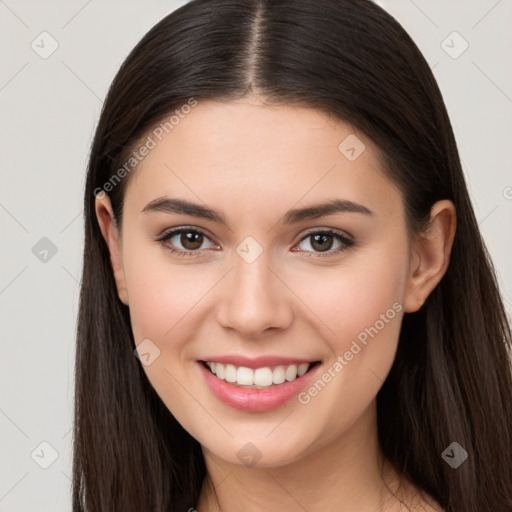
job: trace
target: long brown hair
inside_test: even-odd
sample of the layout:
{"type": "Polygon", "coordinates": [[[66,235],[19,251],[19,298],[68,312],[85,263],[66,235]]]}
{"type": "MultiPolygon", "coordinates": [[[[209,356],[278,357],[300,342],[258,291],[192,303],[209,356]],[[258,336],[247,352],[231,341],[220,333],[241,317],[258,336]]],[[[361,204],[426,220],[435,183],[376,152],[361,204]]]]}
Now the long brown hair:
{"type": "Polygon", "coordinates": [[[91,149],[84,200],[85,241],[77,337],[73,478],[73,511],[186,511],[196,504],[206,469],[199,443],[181,427],[152,388],[135,354],[129,310],[118,298],[108,251],[95,216],[95,192],[108,184],[116,222],[121,225],[124,192],[131,175],[119,172],[138,141],[163,118],[193,99],[234,100],[255,91],[271,103],[315,107],[353,124],[369,136],[382,151],[384,171],[401,190],[411,231],[416,234],[425,226],[434,201],[451,199],[457,210],[457,231],[447,272],[419,312],[404,315],[396,360],[377,397],[378,433],[383,452],[395,468],[436,499],[447,512],[512,511],[512,377],[510,356],[511,334],[492,264],[482,239],[467,190],[451,125],[436,81],[420,51],[396,20],[369,0],[194,0],[180,7],[154,26],[130,53],[114,79],[106,99],[91,149]],[[456,470],[444,461],[441,453],[454,441],[467,451],[468,458],[456,470]]]}

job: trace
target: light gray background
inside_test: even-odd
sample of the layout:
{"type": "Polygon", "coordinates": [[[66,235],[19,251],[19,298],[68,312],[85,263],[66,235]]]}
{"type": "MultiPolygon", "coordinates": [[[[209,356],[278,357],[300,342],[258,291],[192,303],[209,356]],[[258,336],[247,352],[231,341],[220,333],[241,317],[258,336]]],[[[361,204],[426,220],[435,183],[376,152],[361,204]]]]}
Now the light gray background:
{"type": "MultiPolygon", "coordinates": [[[[73,386],[74,340],[82,256],[82,201],[86,162],[92,136],[108,86],[125,56],[150,27],[185,1],[72,0],[36,2],[17,0],[0,0],[0,59],[1,159],[0,218],[1,234],[0,299],[2,345],[0,363],[1,386],[0,405],[1,456],[0,477],[0,512],[70,510],[71,441],[73,386]],[[45,236],[58,248],[55,255],[43,253],[31,249],[45,236]],[[46,30],[59,45],[55,52],[44,60],[31,46],[32,41],[40,53],[51,49],[51,38],[39,35],[46,30]]],[[[495,263],[509,313],[512,294],[512,269],[509,261],[512,250],[512,77],[511,64],[512,34],[512,2],[508,0],[385,0],[377,2],[394,15],[417,42],[437,77],[452,120],[475,209],[486,242],[495,263]],[[465,42],[452,32],[457,31],[470,46],[457,58],[451,58],[462,49],[465,42]]]]}

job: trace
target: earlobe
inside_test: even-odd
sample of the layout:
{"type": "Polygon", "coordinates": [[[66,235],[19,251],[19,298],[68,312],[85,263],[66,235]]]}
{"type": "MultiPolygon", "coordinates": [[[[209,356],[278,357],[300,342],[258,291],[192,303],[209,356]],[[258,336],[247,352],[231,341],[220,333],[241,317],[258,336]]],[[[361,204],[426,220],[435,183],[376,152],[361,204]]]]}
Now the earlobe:
{"type": "Polygon", "coordinates": [[[410,271],[406,295],[404,301],[404,312],[414,312],[419,310],[429,295],[441,280],[448,267],[456,229],[456,212],[453,203],[447,199],[435,203],[431,210],[429,226],[425,233],[420,234],[412,245],[410,271]]]}
{"type": "Polygon", "coordinates": [[[122,256],[121,238],[114,217],[110,199],[106,194],[100,194],[96,196],[95,207],[96,215],[102,235],[109,249],[111,264],[117,288],[119,299],[126,305],[128,305],[128,296],[126,287],[124,270],[122,256]]]}

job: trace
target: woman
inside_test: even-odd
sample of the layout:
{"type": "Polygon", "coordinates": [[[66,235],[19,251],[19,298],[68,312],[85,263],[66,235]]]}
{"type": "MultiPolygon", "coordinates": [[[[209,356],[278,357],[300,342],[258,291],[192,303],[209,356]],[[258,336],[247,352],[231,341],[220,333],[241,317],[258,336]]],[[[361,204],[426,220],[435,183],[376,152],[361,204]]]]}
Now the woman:
{"type": "Polygon", "coordinates": [[[430,68],[411,39],[392,17],[368,0],[334,1],[194,0],[167,16],[144,37],[124,62],[109,91],[91,150],[85,194],[85,247],[77,345],[74,465],[74,510],[236,511],[287,510],[385,511],[402,510],[457,511],[512,510],[512,383],[509,352],[511,336],[494,273],[475,220],[446,109],[430,68]]]}

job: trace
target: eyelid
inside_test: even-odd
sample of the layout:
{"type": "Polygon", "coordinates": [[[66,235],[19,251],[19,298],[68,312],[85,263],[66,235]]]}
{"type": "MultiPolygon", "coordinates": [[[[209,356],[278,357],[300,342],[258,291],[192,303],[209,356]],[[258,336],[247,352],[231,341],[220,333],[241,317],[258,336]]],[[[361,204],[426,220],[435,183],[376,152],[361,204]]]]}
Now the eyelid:
{"type": "MultiPolygon", "coordinates": [[[[296,252],[305,252],[310,258],[335,256],[341,253],[355,245],[355,241],[351,235],[344,231],[334,228],[311,228],[303,234],[294,247],[302,242],[314,234],[324,234],[331,235],[343,245],[342,249],[324,251],[326,253],[311,251],[293,251],[296,252]]],[[[202,235],[215,245],[219,245],[213,241],[211,236],[204,229],[193,226],[188,226],[184,225],[166,230],[155,240],[159,242],[170,251],[179,255],[189,255],[191,256],[198,255],[204,251],[204,249],[188,250],[176,249],[164,243],[178,234],[185,232],[194,232],[202,235]]]]}
{"type": "Polygon", "coordinates": [[[353,237],[348,233],[342,230],[334,228],[313,228],[305,233],[300,240],[301,241],[313,234],[321,233],[325,233],[329,234],[338,235],[344,238],[348,241],[353,243],[354,241],[353,237]]]}
{"type": "MultiPolygon", "coordinates": [[[[184,225],[173,228],[167,228],[161,232],[158,236],[157,241],[161,241],[161,239],[165,238],[172,233],[173,235],[178,234],[182,231],[188,230],[197,232],[207,237],[211,240],[213,238],[205,229],[194,226],[184,225]]],[[[339,229],[333,228],[311,228],[302,235],[299,241],[301,241],[308,236],[312,234],[321,233],[326,233],[337,234],[343,237],[352,242],[354,241],[352,235],[345,231],[339,229]]]]}
{"type": "Polygon", "coordinates": [[[334,250],[330,249],[324,252],[310,251],[301,251],[295,250],[292,252],[304,252],[305,258],[317,260],[320,258],[335,258],[354,246],[356,243],[352,236],[345,232],[334,228],[314,228],[304,234],[298,243],[294,247],[316,234],[326,234],[331,236],[341,244],[340,248],[334,250]]]}
{"type": "Polygon", "coordinates": [[[206,236],[211,239],[212,235],[205,229],[190,225],[181,225],[171,228],[166,228],[157,236],[160,238],[166,238],[170,234],[176,235],[180,232],[185,231],[192,231],[197,232],[206,236]]]}
{"type": "MultiPolygon", "coordinates": [[[[155,241],[163,243],[171,238],[184,232],[194,232],[202,235],[215,245],[219,245],[212,239],[213,237],[206,231],[200,228],[193,226],[188,226],[184,225],[164,230],[158,237],[155,241]]],[[[197,253],[202,250],[190,251],[183,251],[177,248],[176,252],[177,251],[192,253],[197,253]]]]}

